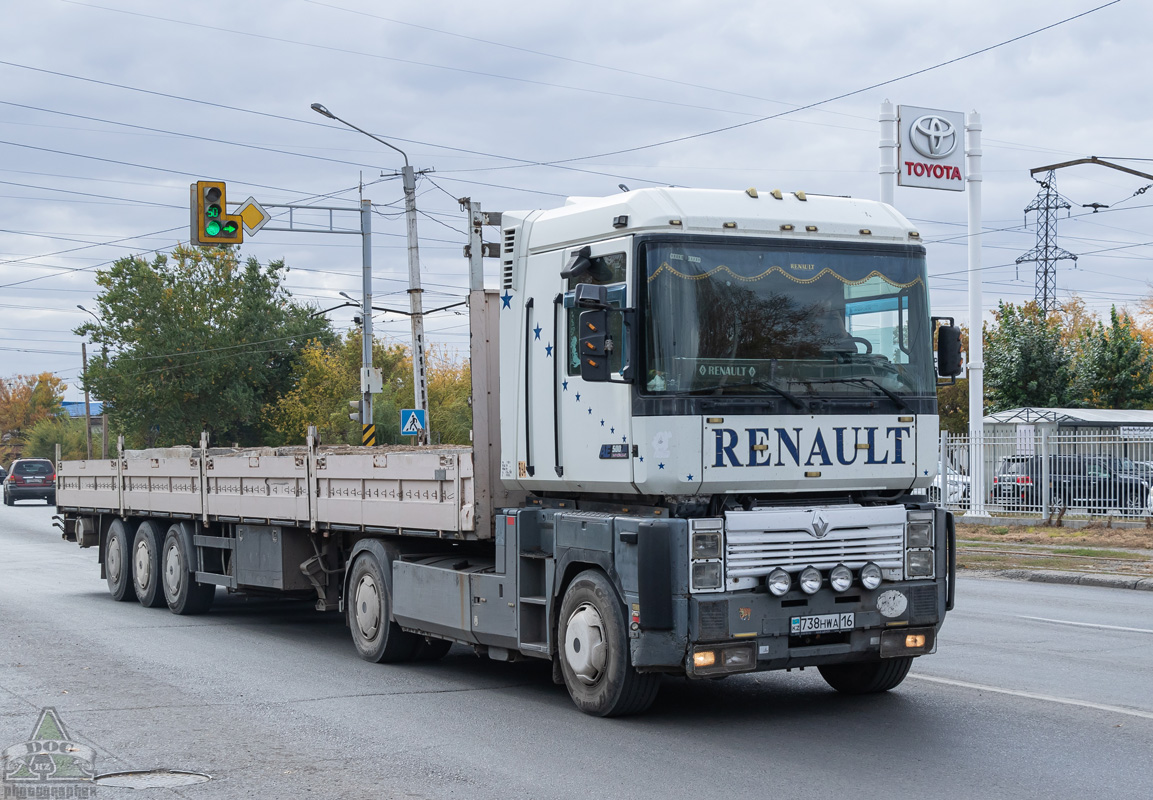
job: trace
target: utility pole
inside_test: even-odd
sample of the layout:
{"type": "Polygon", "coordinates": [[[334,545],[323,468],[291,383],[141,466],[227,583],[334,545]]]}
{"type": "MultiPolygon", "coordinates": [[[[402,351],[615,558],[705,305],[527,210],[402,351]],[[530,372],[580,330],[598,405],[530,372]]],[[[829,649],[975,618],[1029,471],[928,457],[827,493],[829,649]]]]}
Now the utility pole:
{"type": "Polygon", "coordinates": [[[376,443],[372,396],[373,392],[372,377],[373,353],[372,300],[371,225],[371,202],[361,197],[360,204],[362,247],[362,328],[361,415],[362,445],[372,446],[376,443]]]}

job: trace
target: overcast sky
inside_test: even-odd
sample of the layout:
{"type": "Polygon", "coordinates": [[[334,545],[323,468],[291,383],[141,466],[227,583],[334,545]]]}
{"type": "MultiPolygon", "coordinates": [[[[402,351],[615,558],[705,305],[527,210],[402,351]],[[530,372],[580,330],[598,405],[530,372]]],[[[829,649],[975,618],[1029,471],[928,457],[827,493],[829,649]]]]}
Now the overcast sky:
{"type": "MultiPolygon", "coordinates": [[[[1095,155],[1153,174],[1151,60],[1152,3],[1145,0],[967,0],[962,4],[872,0],[768,0],[487,2],[331,0],[206,0],[160,3],[141,0],[7,0],[0,44],[0,377],[51,370],[69,382],[68,399],[77,399],[80,339],[70,332],[86,318],[76,304],[93,306],[95,271],[124,255],[164,252],[188,238],[188,184],[198,179],[226,180],[230,202],[355,204],[360,180],[380,213],[374,217],[374,290],[380,304],[407,307],[400,155],[309,110],[312,101],[396,144],[418,169],[433,169],[417,186],[425,308],[462,300],[466,279],[464,219],[454,198],[468,195],[491,210],[555,207],[570,195],[602,195],[654,185],[743,189],[749,186],[878,198],[878,112],[881,101],[982,114],[984,140],[982,265],[985,317],[998,301],[1025,302],[1034,296],[1034,265],[1013,263],[1036,243],[1034,216],[1022,211],[1036,196],[1033,167],[1095,155]]],[[[1076,292],[1095,310],[1136,303],[1153,292],[1153,191],[1140,193],[1151,181],[1094,165],[1058,171],[1057,188],[1073,207],[1058,223],[1058,244],[1080,258],[1059,264],[1058,298],[1076,292]],[[1095,215],[1082,204],[1111,205],[1095,215]]],[[[361,255],[358,237],[264,231],[245,242],[242,254],[288,262],[292,293],[323,308],[340,303],[339,290],[359,296],[361,255]]],[[[928,244],[933,310],[968,323],[964,194],[899,187],[895,206],[916,223],[928,244]]],[[[430,339],[465,352],[468,317],[444,311],[426,320],[430,339]]],[[[378,334],[408,342],[408,322],[394,314],[377,317],[378,334]]],[[[351,308],[330,314],[338,329],[351,326],[351,308]]]]}

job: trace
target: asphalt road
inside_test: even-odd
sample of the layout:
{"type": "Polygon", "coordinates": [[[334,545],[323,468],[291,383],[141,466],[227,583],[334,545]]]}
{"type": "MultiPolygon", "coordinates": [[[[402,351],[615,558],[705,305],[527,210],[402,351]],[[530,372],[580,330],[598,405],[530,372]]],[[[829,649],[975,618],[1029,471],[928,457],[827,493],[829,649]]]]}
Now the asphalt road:
{"type": "Polygon", "coordinates": [[[0,749],[28,740],[42,707],[54,707],[73,739],[96,749],[98,772],[167,767],[208,773],[212,781],[179,789],[96,789],[97,798],[375,797],[382,798],[937,798],[1153,797],[1153,593],[978,579],[959,581],[958,606],[941,635],[938,654],[919,659],[906,682],[888,695],[849,699],[831,692],[815,671],[751,675],[710,682],[666,681],[655,707],[644,717],[604,721],[579,714],[543,664],[498,664],[457,646],[442,662],[397,666],[371,665],[356,658],[339,616],[315,613],[307,604],[226,597],[205,617],[181,617],[108,598],[94,552],[60,540],[43,504],[0,508],[0,749]]]}

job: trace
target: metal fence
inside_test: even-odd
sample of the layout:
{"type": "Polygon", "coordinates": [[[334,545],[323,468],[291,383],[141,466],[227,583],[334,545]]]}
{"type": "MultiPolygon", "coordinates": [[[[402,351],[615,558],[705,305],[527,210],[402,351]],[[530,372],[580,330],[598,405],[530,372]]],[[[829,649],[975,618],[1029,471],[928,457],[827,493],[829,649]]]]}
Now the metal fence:
{"type": "Polygon", "coordinates": [[[1109,516],[1119,518],[1145,519],[1153,514],[1153,428],[1059,431],[1020,425],[1015,432],[982,434],[971,451],[970,437],[942,434],[938,478],[928,491],[931,498],[954,510],[981,516],[1025,516],[1056,520],[1063,517],[1109,516]],[[975,464],[970,463],[973,451],[980,454],[975,464]]]}

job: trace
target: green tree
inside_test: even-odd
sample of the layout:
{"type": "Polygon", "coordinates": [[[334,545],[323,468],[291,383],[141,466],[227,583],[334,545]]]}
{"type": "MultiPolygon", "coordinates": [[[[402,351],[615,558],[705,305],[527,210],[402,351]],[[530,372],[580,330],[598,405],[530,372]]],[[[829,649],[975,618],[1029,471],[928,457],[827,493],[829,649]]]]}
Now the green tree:
{"type": "Polygon", "coordinates": [[[1113,306],[1110,315],[1110,324],[1107,328],[1099,321],[1083,335],[1078,356],[1074,362],[1074,390],[1080,403],[1089,407],[1116,409],[1143,409],[1153,407],[1153,356],[1134,327],[1132,317],[1113,306]]]}
{"type": "Polygon", "coordinates": [[[6,463],[21,455],[26,435],[38,422],[59,417],[63,414],[62,402],[65,385],[60,378],[49,372],[36,375],[17,375],[11,378],[0,379],[0,460],[6,463]]]}
{"type": "Polygon", "coordinates": [[[242,263],[235,248],[208,249],[177,247],[170,256],[158,255],[151,263],[140,257],[125,257],[97,273],[99,322],[87,322],[75,330],[100,346],[100,353],[88,361],[87,386],[106,403],[111,428],[123,433],[131,446],[158,446],[195,443],[205,428],[216,442],[246,444],[275,443],[278,439],[261,414],[262,407],[290,389],[293,373],[303,345],[310,340],[329,342],[335,339],[326,320],[310,317],[310,307],[296,303],[282,283],[287,269],[281,260],[262,265],[253,257],[242,263]]]}
{"type": "Polygon", "coordinates": [[[984,384],[987,411],[991,413],[1016,407],[1065,407],[1070,401],[1071,352],[1063,341],[1060,321],[1056,315],[1044,315],[1033,301],[1020,306],[1000,302],[994,324],[986,327],[984,356],[985,366],[984,384]]]}
{"type": "MultiPolygon", "coordinates": [[[[85,420],[81,418],[74,418],[66,416],[41,420],[28,431],[24,449],[24,456],[55,459],[55,449],[57,444],[61,445],[61,457],[66,460],[78,460],[87,458],[87,442],[85,436],[85,420]]],[[[92,430],[92,453],[98,458],[101,451],[101,430],[97,428],[92,430]]]]}

